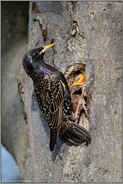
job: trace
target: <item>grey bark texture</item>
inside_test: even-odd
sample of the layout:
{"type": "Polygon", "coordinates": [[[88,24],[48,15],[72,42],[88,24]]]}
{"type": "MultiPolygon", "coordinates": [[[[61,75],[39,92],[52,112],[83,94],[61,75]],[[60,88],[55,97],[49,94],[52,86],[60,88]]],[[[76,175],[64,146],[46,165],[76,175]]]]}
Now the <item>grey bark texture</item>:
{"type": "Polygon", "coordinates": [[[122,6],[122,2],[32,2],[30,6],[29,35],[29,49],[48,44],[53,40],[56,44],[54,48],[47,51],[45,55],[45,61],[65,74],[70,65],[77,63],[82,63],[86,64],[87,84],[89,86],[91,94],[91,104],[89,126],[89,130],[92,137],[92,143],[87,147],[83,146],[75,147],[69,147],[65,144],[60,145],[60,149],[53,153],[49,151],[49,134],[48,127],[41,114],[36,101],[33,95],[33,87],[31,79],[26,74],[22,67],[20,72],[20,76],[18,80],[20,93],[24,102],[24,106],[27,117],[26,134],[28,137],[28,145],[26,141],[19,144],[20,148],[24,143],[27,147],[23,159],[23,163],[18,158],[19,151],[14,152],[18,164],[20,169],[21,175],[24,181],[39,182],[122,182],[122,128],[121,115],[122,103],[121,82],[121,73],[122,69],[121,60],[121,44],[122,28],[121,24],[122,6]]]}

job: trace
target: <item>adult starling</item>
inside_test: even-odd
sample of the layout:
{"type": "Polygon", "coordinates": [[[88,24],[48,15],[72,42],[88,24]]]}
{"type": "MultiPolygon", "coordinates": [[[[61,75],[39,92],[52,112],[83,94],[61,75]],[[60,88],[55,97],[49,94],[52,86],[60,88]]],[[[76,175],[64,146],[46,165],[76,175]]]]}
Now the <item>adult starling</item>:
{"type": "Polygon", "coordinates": [[[58,137],[59,136],[68,144],[77,146],[84,142],[88,145],[91,141],[91,139],[90,135],[86,129],[75,123],[71,121],[72,111],[72,107],[70,91],[68,85],[64,76],[61,72],[49,65],[44,62],[43,58],[45,51],[49,49],[51,47],[55,44],[51,44],[46,46],[33,49],[28,51],[23,58],[23,66],[28,76],[32,79],[34,88],[34,92],[36,96],[39,107],[42,112],[44,118],[48,124],[50,129],[50,150],[53,151],[55,145],[58,137]]]}

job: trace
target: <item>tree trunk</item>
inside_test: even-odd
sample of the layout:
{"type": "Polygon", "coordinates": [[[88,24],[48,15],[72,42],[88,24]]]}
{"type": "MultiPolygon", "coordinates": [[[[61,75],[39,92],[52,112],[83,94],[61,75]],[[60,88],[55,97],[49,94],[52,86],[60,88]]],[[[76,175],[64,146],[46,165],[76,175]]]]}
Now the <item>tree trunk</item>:
{"type": "MultiPolygon", "coordinates": [[[[53,40],[56,44],[54,48],[47,51],[44,60],[49,64],[56,68],[65,74],[69,67],[79,63],[86,64],[87,84],[91,93],[91,105],[89,117],[89,130],[92,137],[92,143],[88,146],[70,147],[65,144],[60,145],[60,150],[56,150],[55,153],[50,152],[49,147],[49,129],[41,114],[36,101],[33,95],[33,87],[31,79],[26,75],[25,71],[21,68],[21,80],[23,81],[18,80],[22,89],[23,86],[24,95],[20,92],[23,99],[25,110],[27,117],[28,136],[29,142],[27,155],[24,159],[24,166],[21,165],[21,160],[17,161],[20,168],[21,175],[24,181],[39,182],[122,182],[122,142],[121,103],[122,100],[121,95],[121,37],[122,29],[121,24],[122,6],[122,2],[78,2],[36,2],[30,3],[29,36],[29,49],[49,44],[53,40]]],[[[19,151],[15,151],[14,156],[20,154],[19,151]]]]}

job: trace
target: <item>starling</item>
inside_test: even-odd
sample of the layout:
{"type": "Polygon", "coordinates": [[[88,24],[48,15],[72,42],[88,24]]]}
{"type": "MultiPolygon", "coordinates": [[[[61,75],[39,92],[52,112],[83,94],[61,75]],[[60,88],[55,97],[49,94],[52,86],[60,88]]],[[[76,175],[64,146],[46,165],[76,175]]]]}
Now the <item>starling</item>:
{"type": "Polygon", "coordinates": [[[50,150],[53,151],[57,140],[58,136],[64,140],[67,144],[77,146],[85,142],[87,146],[89,143],[90,145],[91,139],[90,135],[86,129],[77,124],[73,121],[71,119],[73,109],[72,106],[70,90],[68,86],[67,82],[64,76],[61,72],[49,65],[45,63],[43,57],[46,51],[51,47],[55,45],[56,44],[49,44],[49,45],[41,47],[36,48],[28,51],[23,58],[23,66],[28,76],[32,79],[34,88],[34,92],[40,109],[44,118],[48,124],[48,125],[50,129],[50,150]]]}
{"type": "MultiPolygon", "coordinates": [[[[78,85],[82,85],[82,92],[79,100],[77,105],[75,113],[75,117],[79,116],[78,115],[79,108],[81,103],[84,96],[85,87],[86,81],[86,76],[85,72],[80,70],[81,74],[82,74],[80,79],[76,82],[71,85],[71,87],[78,86],[78,85]]],[[[83,102],[83,107],[85,111],[87,110],[83,102]]]]}
{"type": "Polygon", "coordinates": [[[84,85],[86,82],[86,76],[85,72],[80,70],[81,74],[82,74],[80,79],[76,82],[71,85],[71,87],[79,85],[84,85]]]}

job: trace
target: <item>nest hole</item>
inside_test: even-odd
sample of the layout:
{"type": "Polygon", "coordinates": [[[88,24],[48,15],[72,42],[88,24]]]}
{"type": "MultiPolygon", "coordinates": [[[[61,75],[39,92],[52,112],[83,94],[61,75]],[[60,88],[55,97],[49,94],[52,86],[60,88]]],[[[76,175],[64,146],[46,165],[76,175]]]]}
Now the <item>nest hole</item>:
{"type": "Polygon", "coordinates": [[[79,101],[80,103],[77,115],[77,123],[79,123],[79,121],[83,115],[88,119],[89,118],[90,102],[90,94],[89,89],[86,85],[86,83],[83,85],[72,86],[72,84],[78,81],[82,76],[82,72],[85,72],[86,74],[86,65],[81,63],[74,65],[74,67],[72,66],[70,67],[73,67],[71,71],[70,71],[68,76],[67,77],[67,81],[71,92],[71,96],[74,112],[75,114],[79,101]],[[82,97],[82,95],[83,88],[84,86],[84,92],[82,97]]]}

